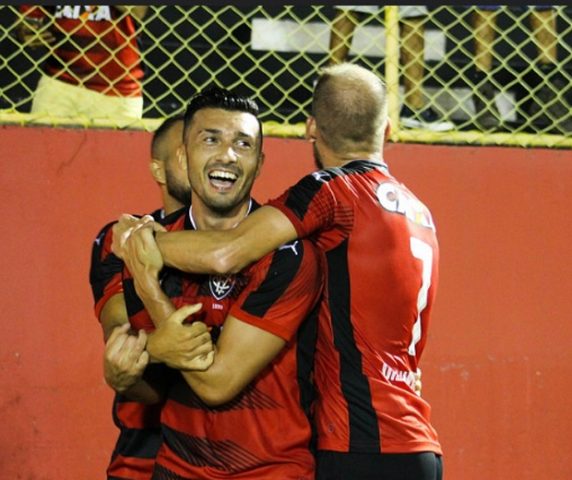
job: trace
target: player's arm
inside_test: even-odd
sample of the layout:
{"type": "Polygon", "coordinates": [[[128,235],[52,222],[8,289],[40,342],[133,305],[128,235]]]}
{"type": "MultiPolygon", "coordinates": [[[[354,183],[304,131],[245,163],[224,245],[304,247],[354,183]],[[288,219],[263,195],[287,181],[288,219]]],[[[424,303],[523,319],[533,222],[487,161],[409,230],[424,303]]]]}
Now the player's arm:
{"type": "MultiPolygon", "coordinates": [[[[112,232],[109,224],[99,232],[93,247],[90,274],[90,282],[96,305],[95,309],[100,321],[104,336],[106,342],[114,329],[129,322],[121,273],[125,263],[110,252],[112,232]]],[[[176,343],[172,341],[178,337],[184,340],[183,332],[177,331],[176,326],[171,324],[165,328],[147,334],[147,347],[151,356],[150,361],[166,363],[175,368],[184,368],[187,360],[186,352],[181,350],[185,348],[184,341],[176,343]]],[[[162,260],[157,249],[157,257],[146,258],[148,263],[145,269],[152,271],[151,289],[147,289],[155,301],[148,301],[147,304],[151,312],[151,318],[156,320],[157,327],[161,319],[166,318],[175,310],[170,301],[160,288],[157,277],[162,267],[162,260]],[[155,261],[155,269],[150,268],[151,261],[155,261]]],[[[138,260],[129,255],[131,268],[138,271],[137,265],[132,264],[138,260]]],[[[134,282],[147,280],[146,276],[140,272],[134,282]]],[[[135,234],[131,246],[140,240],[135,234]]],[[[136,252],[143,256],[146,252],[136,252]]],[[[141,248],[147,247],[144,243],[141,248]]]]}
{"type": "Polygon", "coordinates": [[[150,361],[149,355],[146,350],[147,336],[144,331],[140,331],[136,336],[129,333],[130,326],[123,293],[117,293],[108,299],[100,312],[100,321],[103,331],[106,344],[104,354],[104,377],[107,384],[117,392],[123,394],[131,399],[145,403],[156,403],[160,401],[163,395],[163,384],[150,375],[145,377],[145,370],[150,361]]]}
{"type": "Polygon", "coordinates": [[[104,337],[104,341],[107,342],[112,333],[115,328],[120,327],[128,323],[129,321],[124,298],[123,293],[117,293],[110,297],[106,302],[102,309],[99,317],[104,337]]]}
{"type": "MultiPolygon", "coordinates": [[[[156,232],[156,241],[165,264],[183,271],[224,274],[236,272],[287,242],[297,238],[297,232],[287,216],[272,206],[263,206],[251,214],[234,229],[221,231],[196,231],[156,232]]],[[[113,252],[121,258],[125,257],[125,243],[136,224],[152,221],[149,217],[138,220],[124,215],[114,227],[114,241],[112,246],[113,252]]]]}
{"type": "MultiPolygon", "coordinates": [[[[144,370],[134,370],[133,351],[134,346],[132,336],[128,332],[130,326],[121,279],[121,272],[123,268],[123,262],[110,253],[111,238],[112,232],[108,223],[98,234],[92,248],[90,271],[90,284],[95,302],[95,310],[101,325],[106,346],[104,356],[104,377],[107,383],[116,391],[136,400],[152,403],[156,402],[161,395],[162,386],[154,380],[148,383],[143,377],[144,370]]],[[[140,345],[145,340],[144,331],[138,335],[140,345]]],[[[140,352],[137,357],[141,356],[140,352]]]]}
{"type": "MultiPolygon", "coordinates": [[[[162,258],[153,237],[152,224],[138,226],[126,244],[125,264],[133,277],[135,289],[149,315],[157,329],[150,335],[147,349],[152,356],[177,369],[197,369],[202,370],[208,368],[212,362],[213,350],[211,338],[206,326],[201,322],[194,322],[190,324],[185,324],[186,317],[176,321],[170,318],[175,308],[169,297],[162,290],[159,280],[159,273],[163,267],[162,258]]],[[[200,310],[201,304],[186,308],[187,317],[200,310]]]]}
{"type": "Polygon", "coordinates": [[[104,355],[104,377],[108,385],[117,392],[122,394],[133,400],[148,404],[159,403],[162,399],[164,389],[158,379],[148,382],[144,377],[149,361],[149,356],[145,349],[146,335],[144,331],[140,330],[137,335],[130,335],[128,323],[113,329],[106,343],[104,355]]]}
{"type": "MultiPolygon", "coordinates": [[[[181,373],[193,391],[206,403],[211,406],[221,405],[231,400],[245,388],[279,353],[286,344],[285,340],[260,328],[249,324],[229,315],[226,319],[216,347],[216,351],[212,365],[205,371],[186,371],[181,373]]],[[[174,315],[179,315],[178,310],[174,315]]]]}
{"type": "Polygon", "coordinates": [[[280,249],[256,264],[249,271],[249,283],[226,317],[217,345],[213,363],[209,369],[203,372],[183,372],[183,376],[190,386],[205,403],[214,406],[230,401],[254,380],[274,359],[294,336],[303,322],[319,300],[323,283],[322,258],[311,244],[297,241],[280,249]]]}
{"type": "MultiPolygon", "coordinates": [[[[243,268],[284,244],[297,238],[305,237],[317,231],[338,227],[343,235],[343,224],[337,225],[337,213],[343,213],[343,206],[327,183],[314,175],[308,175],[276,199],[253,212],[236,227],[230,230],[206,231],[156,232],[156,239],[166,265],[183,271],[221,274],[236,273],[243,268]]],[[[114,242],[111,248],[115,254],[122,258],[123,254],[123,246],[137,220],[124,215],[114,227],[114,242]]],[[[346,223],[351,220],[342,217],[346,223]]],[[[152,217],[141,221],[151,221],[152,217]]],[[[324,174],[324,178],[329,178],[328,174],[324,174]]]]}

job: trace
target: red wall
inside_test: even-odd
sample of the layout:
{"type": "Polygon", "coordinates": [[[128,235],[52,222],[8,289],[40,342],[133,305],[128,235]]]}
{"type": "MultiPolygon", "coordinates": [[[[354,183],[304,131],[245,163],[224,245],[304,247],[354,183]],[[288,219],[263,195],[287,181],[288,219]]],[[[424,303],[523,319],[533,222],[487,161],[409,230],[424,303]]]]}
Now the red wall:
{"type": "MultiPolygon", "coordinates": [[[[445,450],[445,477],[449,480],[497,479],[550,480],[571,478],[572,461],[568,456],[568,434],[572,426],[572,411],[568,397],[572,394],[572,323],[572,250],[567,243],[572,236],[569,207],[572,196],[572,151],[482,148],[391,144],[386,149],[386,158],[394,174],[426,201],[435,215],[441,246],[441,281],[430,337],[423,364],[423,394],[432,402],[434,421],[445,450]]],[[[124,212],[146,212],[157,206],[160,198],[147,170],[150,133],[0,127],[0,147],[3,157],[0,179],[3,266],[0,299],[3,311],[0,344],[0,411],[3,425],[0,440],[0,478],[56,480],[101,479],[116,435],[110,418],[111,394],[101,375],[102,339],[92,311],[88,274],[91,243],[100,226],[124,212]]],[[[254,194],[260,201],[275,195],[313,167],[306,142],[268,138],[265,144],[267,160],[254,194]]]]}

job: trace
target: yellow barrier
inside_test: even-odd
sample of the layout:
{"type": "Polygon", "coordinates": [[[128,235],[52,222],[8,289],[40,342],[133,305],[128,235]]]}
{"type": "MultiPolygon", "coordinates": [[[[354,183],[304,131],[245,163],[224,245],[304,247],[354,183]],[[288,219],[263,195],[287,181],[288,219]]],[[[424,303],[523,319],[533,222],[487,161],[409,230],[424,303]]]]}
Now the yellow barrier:
{"type": "Polygon", "coordinates": [[[266,135],[303,136],[303,122],[309,111],[313,81],[319,68],[331,62],[345,60],[362,64],[383,75],[387,83],[393,142],[509,145],[514,146],[572,148],[572,121],[570,102],[572,95],[572,6],[478,8],[473,6],[405,7],[336,7],[328,5],[239,7],[235,6],[151,6],[145,11],[136,11],[142,7],[81,6],[31,8],[0,6],[0,45],[4,54],[0,68],[0,123],[27,125],[79,126],[86,128],[121,128],[153,130],[164,117],[183,111],[187,100],[197,91],[213,83],[242,92],[255,98],[261,107],[266,135]],[[42,76],[59,79],[83,107],[70,113],[58,110],[66,95],[47,95],[49,108],[41,110],[38,83],[42,76]],[[119,111],[114,104],[102,114],[100,109],[110,98],[136,97],[141,104],[119,111]],[[96,97],[82,99],[83,90],[96,97]]]}

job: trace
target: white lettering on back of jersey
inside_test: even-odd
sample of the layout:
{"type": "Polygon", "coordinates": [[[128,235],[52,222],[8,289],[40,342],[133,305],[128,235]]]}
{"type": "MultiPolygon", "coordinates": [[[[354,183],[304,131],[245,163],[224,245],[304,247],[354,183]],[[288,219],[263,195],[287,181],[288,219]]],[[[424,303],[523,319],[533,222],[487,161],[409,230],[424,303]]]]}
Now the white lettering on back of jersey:
{"type": "Polygon", "coordinates": [[[110,7],[108,6],[98,6],[100,7],[95,7],[95,12],[92,12],[89,17],[89,20],[99,21],[103,20],[104,21],[111,21],[111,16],[110,7]]]}
{"type": "Polygon", "coordinates": [[[394,383],[404,383],[414,390],[415,384],[415,377],[414,373],[410,371],[398,370],[388,365],[387,363],[383,362],[382,367],[382,374],[389,382],[394,383]]]}
{"type": "Polygon", "coordinates": [[[400,186],[391,182],[384,182],[377,187],[376,194],[381,206],[387,211],[404,215],[407,219],[416,224],[435,230],[435,227],[430,212],[421,202],[400,186]]]}
{"type": "Polygon", "coordinates": [[[111,21],[111,10],[109,6],[83,6],[77,5],[73,6],[68,5],[64,6],[56,6],[55,19],[64,18],[76,20],[82,18],[83,14],[87,14],[87,20],[92,21],[111,21]]]}

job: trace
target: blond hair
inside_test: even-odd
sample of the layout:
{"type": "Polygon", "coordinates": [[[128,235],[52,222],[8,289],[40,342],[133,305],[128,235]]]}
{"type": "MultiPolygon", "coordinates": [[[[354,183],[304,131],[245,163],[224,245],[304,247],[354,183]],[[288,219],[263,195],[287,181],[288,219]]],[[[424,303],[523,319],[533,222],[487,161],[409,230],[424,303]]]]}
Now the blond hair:
{"type": "Polygon", "coordinates": [[[321,134],[324,141],[332,150],[339,154],[345,154],[358,151],[363,152],[377,152],[382,148],[385,128],[387,124],[387,101],[385,84],[379,77],[370,71],[360,66],[347,63],[336,65],[324,68],[321,72],[315,87],[312,104],[312,114],[316,121],[316,125],[321,134]]]}

